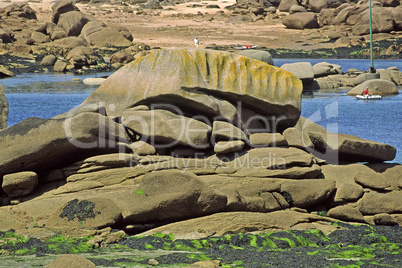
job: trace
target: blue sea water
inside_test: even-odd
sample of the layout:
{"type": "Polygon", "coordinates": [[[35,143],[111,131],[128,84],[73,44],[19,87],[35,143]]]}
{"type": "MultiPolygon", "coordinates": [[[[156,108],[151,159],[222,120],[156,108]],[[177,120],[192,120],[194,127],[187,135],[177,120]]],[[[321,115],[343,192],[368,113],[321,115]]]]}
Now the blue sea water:
{"type": "MultiPolygon", "coordinates": [[[[346,95],[346,90],[330,91],[321,91],[312,95],[303,95],[302,102],[302,116],[309,118],[333,132],[355,135],[361,138],[372,140],[389,144],[397,148],[397,157],[391,162],[402,163],[402,88],[399,89],[401,94],[383,98],[382,100],[370,101],[358,100],[354,97],[346,95]]],[[[43,118],[50,118],[68,111],[82,103],[92,92],[96,90],[97,86],[89,86],[79,82],[72,81],[73,78],[102,77],[110,75],[112,73],[99,73],[89,75],[59,74],[23,74],[13,78],[1,79],[0,83],[4,88],[9,104],[9,116],[8,125],[11,126],[25,119],[33,116],[43,118]]],[[[346,60],[330,59],[326,60],[274,59],[275,65],[280,66],[285,63],[304,61],[309,61],[313,64],[324,61],[341,65],[344,72],[351,68],[362,70],[367,70],[371,62],[367,60],[346,60]]],[[[375,62],[375,68],[386,68],[395,66],[402,70],[402,60],[379,60],[375,62]]]]}

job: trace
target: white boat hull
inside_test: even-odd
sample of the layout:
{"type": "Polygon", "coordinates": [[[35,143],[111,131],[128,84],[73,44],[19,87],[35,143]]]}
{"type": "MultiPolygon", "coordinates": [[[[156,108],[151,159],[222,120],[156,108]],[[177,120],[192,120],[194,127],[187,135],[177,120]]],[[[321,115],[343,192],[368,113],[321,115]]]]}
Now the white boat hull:
{"type": "Polygon", "coordinates": [[[379,95],[364,95],[366,96],[360,95],[356,95],[356,99],[367,100],[376,100],[381,99],[383,98],[379,95]]]}

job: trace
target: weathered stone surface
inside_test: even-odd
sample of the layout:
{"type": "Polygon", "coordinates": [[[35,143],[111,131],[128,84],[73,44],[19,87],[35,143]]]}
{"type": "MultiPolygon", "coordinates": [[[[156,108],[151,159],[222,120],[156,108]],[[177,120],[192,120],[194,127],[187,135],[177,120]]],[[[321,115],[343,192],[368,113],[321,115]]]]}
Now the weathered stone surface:
{"type": "Polygon", "coordinates": [[[72,11],[65,13],[61,14],[59,20],[57,24],[57,26],[61,28],[66,32],[68,36],[79,36],[85,24],[89,22],[90,21],[90,17],[78,11],[72,11]]]}
{"type": "Polygon", "coordinates": [[[289,146],[294,147],[301,149],[306,150],[306,149],[311,150],[315,147],[314,146],[307,133],[301,131],[296,128],[288,128],[283,132],[283,136],[284,136],[289,146]]]}
{"type": "Polygon", "coordinates": [[[44,57],[40,63],[41,66],[53,66],[57,60],[57,57],[53,55],[48,55],[44,57]]]}
{"type": "Polygon", "coordinates": [[[24,171],[26,172],[21,172],[9,174],[3,176],[2,189],[10,198],[14,198],[30,194],[37,187],[38,183],[38,175],[34,172],[24,171]]]}
{"type": "Polygon", "coordinates": [[[280,3],[278,7],[278,10],[282,12],[288,12],[291,6],[300,4],[296,1],[298,0],[283,0],[281,1],[280,2],[280,3]]]}
{"type": "Polygon", "coordinates": [[[346,206],[339,206],[332,208],[328,211],[328,216],[337,219],[345,221],[358,222],[366,223],[364,222],[366,222],[363,216],[363,215],[358,209],[348,205],[344,205],[346,206]]]}
{"type": "Polygon", "coordinates": [[[92,86],[98,85],[98,86],[102,84],[106,79],[107,78],[85,78],[82,82],[87,85],[94,85],[92,86]]]}
{"type": "Polygon", "coordinates": [[[299,62],[297,63],[282,64],[281,68],[291,73],[301,79],[303,83],[309,83],[313,81],[314,75],[313,68],[310,62],[299,62]]]}
{"type": "Polygon", "coordinates": [[[316,132],[321,133],[326,133],[328,132],[327,129],[311,120],[315,118],[306,118],[301,116],[298,121],[297,123],[294,127],[297,129],[306,133],[316,132]]]}
{"type": "Polygon", "coordinates": [[[160,110],[142,111],[131,111],[129,110],[123,113],[122,120],[123,125],[128,128],[141,135],[143,141],[149,141],[150,144],[154,146],[167,148],[177,145],[183,145],[198,148],[205,148],[209,147],[209,142],[208,138],[212,128],[206,124],[195,119],[175,114],[166,110],[160,110]]]}
{"type": "Polygon", "coordinates": [[[71,37],[67,37],[55,40],[54,41],[53,43],[58,46],[60,46],[66,48],[72,48],[80,46],[86,46],[87,44],[87,42],[83,39],[81,37],[69,36],[71,37]]]}
{"type": "Polygon", "coordinates": [[[147,235],[154,234],[158,232],[167,233],[174,233],[176,239],[196,239],[211,236],[221,236],[230,233],[241,233],[257,231],[264,232],[264,231],[268,232],[273,229],[276,230],[289,230],[292,226],[296,226],[297,224],[321,220],[331,222],[331,218],[305,213],[303,213],[291,210],[286,210],[282,211],[277,211],[269,213],[236,212],[218,213],[212,215],[165,225],[143,233],[143,235],[147,235]],[[197,225],[197,229],[193,227],[197,225]]]}
{"type": "Polygon", "coordinates": [[[38,32],[32,32],[31,37],[37,45],[38,44],[43,43],[50,42],[50,38],[46,35],[42,33],[38,32]]]}
{"type": "Polygon", "coordinates": [[[342,74],[341,66],[336,64],[332,64],[325,62],[321,62],[314,65],[313,66],[314,77],[319,77],[326,76],[334,74],[342,74]]]}
{"type": "Polygon", "coordinates": [[[95,198],[81,199],[83,200],[75,199],[71,200],[58,209],[50,218],[47,225],[51,229],[61,230],[73,228],[100,229],[115,224],[120,221],[122,217],[121,210],[113,201],[107,198],[101,198],[97,197],[95,198]]]}
{"type": "Polygon", "coordinates": [[[221,267],[220,262],[219,260],[208,260],[204,261],[199,261],[192,264],[188,266],[185,266],[185,268],[217,268],[221,267]]]}
{"type": "MultiPolygon", "coordinates": [[[[373,33],[388,33],[394,30],[394,21],[392,15],[392,8],[374,7],[376,8],[372,8],[372,27],[373,33]]],[[[369,34],[369,18],[370,18],[368,8],[360,14],[359,22],[354,26],[352,31],[354,35],[362,35],[369,34]]]]}
{"type": "Polygon", "coordinates": [[[57,24],[59,19],[60,15],[71,11],[79,11],[79,9],[74,5],[72,0],[60,0],[62,1],[57,1],[52,7],[52,22],[56,24],[57,24]]]}
{"type": "Polygon", "coordinates": [[[126,207],[123,213],[123,221],[127,223],[139,223],[169,220],[179,220],[202,216],[222,211],[226,207],[227,201],[226,196],[219,192],[211,189],[194,174],[190,172],[184,172],[176,170],[167,170],[147,174],[143,178],[132,198],[132,206],[126,207]]]}
{"type": "Polygon", "coordinates": [[[100,22],[96,21],[90,21],[82,28],[80,36],[90,44],[90,45],[107,46],[107,45],[112,46],[127,47],[133,44],[132,42],[126,38],[123,34],[118,31],[108,27],[104,24],[100,22]]]}
{"type": "Polygon", "coordinates": [[[168,103],[186,111],[201,111],[205,114],[215,116],[219,115],[217,108],[212,109],[204,104],[207,95],[224,99],[232,103],[242,102],[246,106],[251,107],[264,116],[282,116],[277,128],[296,123],[300,113],[300,98],[302,87],[300,80],[288,72],[259,61],[231,53],[210,50],[192,49],[164,49],[153,51],[146,56],[131,62],[109,77],[83,104],[104,101],[108,104],[114,104],[116,109],[112,111],[108,111],[108,115],[119,115],[125,109],[139,104],[158,103],[168,103]]]}
{"type": "Polygon", "coordinates": [[[397,213],[402,213],[402,191],[394,191],[390,193],[379,193],[373,192],[365,193],[359,204],[358,209],[365,215],[371,215],[383,213],[390,213],[388,214],[397,213]]]}
{"type": "Polygon", "coordinates": [[[70,161],[74,162],[78,159],[84,158],[86,154],[96,154],[107,151],[118,151],[117,141],[123,142],[127,140],[125,131],[123,127],[112,120],[96,113],[82,113],[65,120],[50,120],[35,118],[29,118],[19,123],[0,132],[0,146],[2,150],[0,157],[0,169],[3,174],[6,173],[28,170],[36,171],[45,169],[49,170],[61,164],[65,165],[70,161]],[[30,143],[29,147],[25,146],[30,143]]]}
{"type": "Polygon", "coordinates": [[[289,208],[289,205],[280,193],[280,184],[281,180],[275,179],[246,177],[242,178],[230,177],[222,175],[205,175],[198,177],[211,188],[221,192],[227,196],[227,206],[225,211],[249,211],[253,208],[253,211],[264,212],[289,208]],[[272,195],[276,198],[275,199],[271,197],[272,195]]]}
{"type": "MultiPolygon", "coordinates": [[[[326,0],[310,0],[309,2],[308,0],[307,7],[308,7],[315,12],[320,13],[320,11],[324,9],[329,7],[330,5],[330,1],[326,0]]],[[[320,16],[321,18],[321,13],[320,16]]]]}
{"type": "Polygon", "coordinates": [[[365,140],[352,135],[331,133],[324,134],[322,133],[309,133],[310,138],[312,141],[316,150],[321,153],[319,157],[334,163],[339,163],[339,161],[354,162],[375,162],[390,161],[394,159],[396,154],[396,150],[393,146],[386,144],[368,140],[365,140]]]}
{"type": "Polygon", "coordinates": [[[394,20],[395,30],[402,30],[402,5],[398,6],[393,9],[392,10],[392,15],[394,20]]]}
{"type": "Polygon", "coordinates": [[[282,22],[287,28],[294,29],[304,29],[315,28],[319,28],[319,25],[317,20],[317,16],[315,13],[311,12],[297,12],[299,13],[292,14],[285,17],[282,21],[282,22]]]}
{"type": "Polygon", "coordinates": [[[0,39],[2,42],[3,43],[12,43],[13,41],[13,37],[11,33],[2,29],[0,29],[0,39]]]}
{"type": "Polygon", "coordinates": [[[367,171],[363,172],[359,172],[355,177],[355,181],[359,184],[366,188],[368,188],[376,190],[389,190],[392,185],[392,181],[390,180],[386,177],[381,174],[377,173],[374,171],[367,171]]]}
{"type": "Polygon", "coordinates": [[[10,71],[6,68],[2,66],[0,66],[0,78],[11,77],[15,76],[15,74],[14,73],[10,71]]]}
{"type": "Polygon", "coordinates": [[[320,168],[313,165],[313,156],[297,148],[283,148],[269,147],[267,148],[257,148],[244,152],[235,153],[231,156],[214,156],[209,159],[218,163],[221,161],[221,166],[219,170],[226,173],[230,176],[242,177],[240,176],[259,177],[296,178],[314,178],[320,174],[320,168]]]}
{"type": "Polygon", "coordinates": [[[277,147],[286,146],[289,144],[288,143],[283,136],[279,133],[255,133],[250,135],[249,140],[251,146],[254,147],[277,147]]]}
{"type": "Polygon", "coordinates": [[[289,9],[289,14],[292,14],[302,12],[307,12],[306,8],[302,6],[298,5],[292,5],[289,9]]]}
{"type": "Polygon", "coordinates": [[[274,66],[274,62],[272,56],[269,52],[265,51],[257,50],[244,50],[242,51],[241,51],[237,54],[241,55],[254,59],[262,61],[270,65],[274,66]]]}
{"type": "Polygon", "coordinates": [[[309,180],[288,181],[281,184],[281,192],[285,197],[288,196],[290,205],[301,208],[311,208],[315,206],[320,204],[329,198],[331,194],[335,191],[335,182],[333,181],[317,179],[312,180],[308,179],[309,180]]]}
{"type": "Polygon", "coordinates": [[[54,65],[54,71],[57,72],[65,72],[66,70],[66,68],[68,64],[66,61],[61,60],[57,60],[54,65]]]}
{"type": "Polygon", "coordinates": [[[376,95],[380,95],[382,96],[392,94],[399,94],[396,85],[392,82],[386,80],[380,79],[371,79],[373,80],[368,80],[358,85],[346,93],[349,95],[361,95],[366,88],[368,87],[371,94],[376,95]]]}
{"type": "Polygon", "coordinates": [[[87,259],[81,256],[73,254],[62,254],[64,255],[60,255],[57,257],[50,263],[45,267],[48,268],[58,268],[62,267],[79,268],[95,268],[96,266],[94,263],[87,259]]]}
{"type": "Polygon", "coordinates": [[[218,154],[220,153],[223,154],[228,153],[237,152],[242,150],[245,144],[243,141],[237,140],[233,140],[235,141],[220,141],[215,144],[214,148],[214,152],[218,154]]]}
{"type": "Polygon", "coordinates": [[[134,60],[135,59],[134,56],[129,53],[123,51],[119,51],[115,53],[110,57],[109,63],[119,63],[126,64],[134,60]]]}
{"type": "Polygon", "coordinates": [[[340,182],[336,182],[336,191],[334,199],[335,204],[336,203],[343,203],[352,202],[357,200],[361,197],[362,197],[364,192],[363,187],[357,184],[345,183],[340,182]]]}
{"type": "Polygon", "coordinates": [[[212,127],[211,142],[214,144],[219,141],[223,141],[240,140],[244,142],[245,142],[249,141],[246,135],[242,130],[231,124],[227,122],[221,121],[214,121],[212,127]]]}
{"type": "Polygon", "coordinates": [[[77,46],[79,47],[75,47],[71,50],[69,52],[66,57],[66,60],[73,64],[76,69],[79,69],[85,66],[94,65],[104,62],[104,60],[102,56],[101,56],[93,50],[91,48],[83,46],[77,46]]]}
{"type": "Polygon", "coordinates": [[[128,146],[132,151],[132,152],[141,156],[142,155],[152,155],[156,153],[156,148],[151,145],[150,144],[143,141],[138,141],[128,145],[128,146]]]}
{"type": "MultiPolygon", "coordinates": [[[[7,128],[8,112],[9,111],[8,102],[3,88],[0,84],[0,129],[7,128]]],[[[0,72],[1,74],[1,70],[0,72]]]]}
{"type": "Polygon", "coordinates": [[[371,171],[370,167],[360,164],[350,164],[348,165],[324,165],[321,167],[324,178],[336,182],[336,191],[332,201],[336,204],[340,204],[349,202],[353,202],[362,197],[363,193],[363,187],[355,182],[354,178],[358,173],[363,172],[371,171]]]}
{"type": "Polygon", "coordinates": [[[386,225],[393,226],[398,225],[398,223],[395,218],[390,215],[391,214],[385,213],[381,213],[379,214],[375,214],[374,217],[374,221],[376,225],[386,225]]]}

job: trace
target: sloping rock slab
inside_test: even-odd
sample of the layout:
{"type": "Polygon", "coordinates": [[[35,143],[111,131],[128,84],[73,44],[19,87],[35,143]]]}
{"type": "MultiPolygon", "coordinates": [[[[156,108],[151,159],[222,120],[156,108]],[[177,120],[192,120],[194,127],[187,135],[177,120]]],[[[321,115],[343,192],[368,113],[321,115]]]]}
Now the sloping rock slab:
{"type": "Polygon", "coordinates": [[[132,204],[125,207],[123,214],[124,222],[129,223],[143,223],[159,221],[167,221],[178,220],[207,215],[213,213],[222,211],[226,207],[227,201],[227,197],[223,194],[209,187],[204,183],[194,174],[190,172],[174,170],[166,170],[149,173],[144,176],[136,192],[132,194],[132,204]]]}
{"type": "MultiPolygon", "coordinates": [[[[204,95],[211,95],[228,101],[235,104],[239,102],[264,115],[277,117],[281,117],[279,125],[294,125],[300,114],[302,84],[299,79],[286,71],[269,65],[263,62],[239,55],[221,51],[194,49],[164,49],[151,51],[147,56],[136,59],[109,77],[92,95],[87,98],[83,104],[105,102],[107,109],[107,114],[111,116],[118,116],[126,109],[141,104],[168,103],[189,111],[206,111],[215,112],[204,104],[204,95]]],[[[218,115],[217,110],[214,115],[218,115]]]]}
{"type": "Polygon", "coordinates": [[[0,173],[5,174],[20,171],[39,171],[45,168],[52,169],[56,166],[61,164],[66,165],[69,161],[74,162],[87,156],[101,153],[102,152],[118,152],[117,147],[117,142],[115,142],[113,147],[109,141],[127,141],[125,131],[122,125],[117,124],[112,120],[96,113],[82,113],[65,120],[30,118],[19,123],[0,132],[0,147],[3,151],[0,155],[0,173]]]}
{"type": "Polygon", "coordinates": [[[402,191],[392,191],[394,192],[383,194],[372,192],[366,193],[361,200],[360,204],[359,204],[358,208],[362,213],[364,215],[372,215],[382,213],[390,213],[388,214],[397,213],[402,213],[402,191]]]}
{"type": "Polygon", "coordinates": [[[173,233],[176,239],[198,239],[213,236],[222,236],[228,234],[255,232],[267,232],[277,230],[289,230],[294,226],[301,223],[311,223],[317,221],[333,222],[333,220],[327,217],[323,217],[316,215],[298,212],[293,210],[285,210],[268,213],[238,212],[219,213],[208,216],[188,220],[170,224],[150,230],[141,234],[142,235],[151,235],[159,232],[168,234],[169,233],[173,233]]]}
{"type": "Polygon", "coordinates": [[[342,161],[351,162],[375,162],[390,161],[394,159],[396,155],[396,150],[393,146],[386,144],[368,140],[362,139],[356,136],[344,134],[330,133],[308,133],[314,145],[316,150],[322,153],[319,157],[332,162],[342,161]]]}

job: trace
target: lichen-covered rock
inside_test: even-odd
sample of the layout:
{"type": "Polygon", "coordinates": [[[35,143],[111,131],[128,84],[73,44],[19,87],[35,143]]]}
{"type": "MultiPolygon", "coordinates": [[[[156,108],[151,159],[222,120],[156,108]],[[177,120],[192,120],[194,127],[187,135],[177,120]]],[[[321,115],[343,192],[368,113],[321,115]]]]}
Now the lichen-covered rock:
{"type": "Polygon", "coordinates": [[[300,106],[302,85],[299,79],[285,71],[262,62],[238,55],[219,51],[195,49],[164,49],[153,51],[144,57],[134,60],[109,77],[83,104],[102,101],[106,102],[106,107],[113,103],[115,109],[108,111],[108,115],[120,115],[124,109],[140,104],[166,103],[192,113],[215,116],[219,116],[218,105],[205,100],[211,95],[228,101],[234,104],[240,102],[247,107],[253,107],[253,110],[267,117],[281,118],[280,122],[277,122],[278,128],[295,124],[300,114],[300,106]]]}

